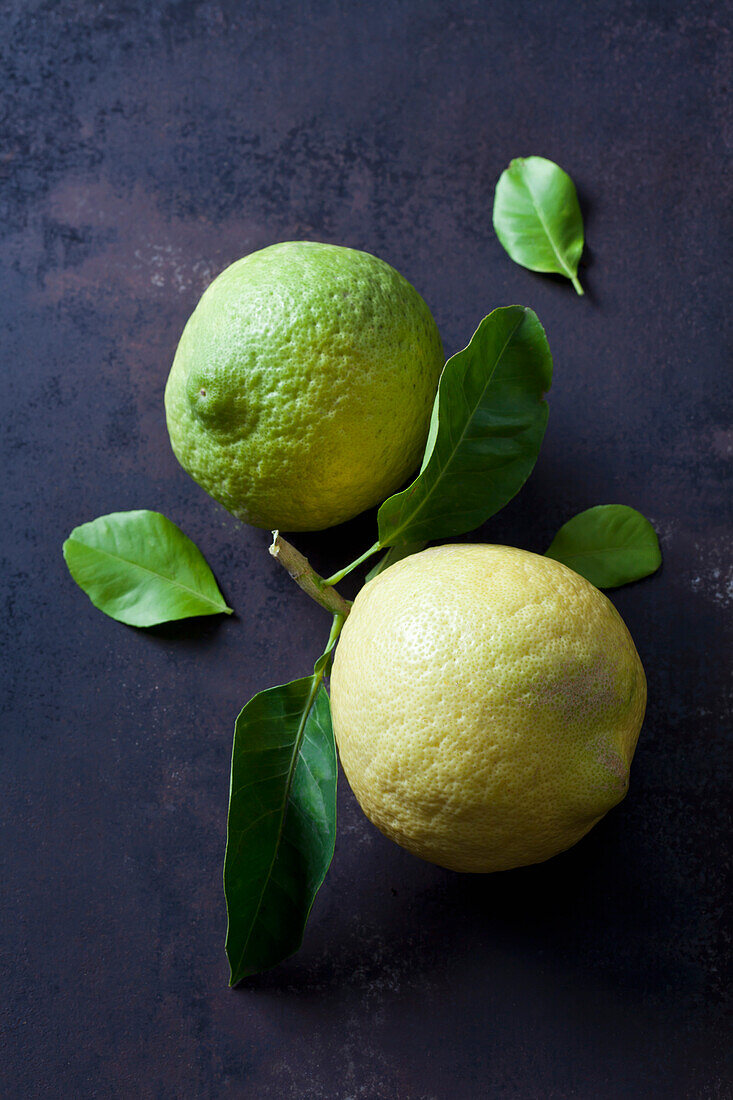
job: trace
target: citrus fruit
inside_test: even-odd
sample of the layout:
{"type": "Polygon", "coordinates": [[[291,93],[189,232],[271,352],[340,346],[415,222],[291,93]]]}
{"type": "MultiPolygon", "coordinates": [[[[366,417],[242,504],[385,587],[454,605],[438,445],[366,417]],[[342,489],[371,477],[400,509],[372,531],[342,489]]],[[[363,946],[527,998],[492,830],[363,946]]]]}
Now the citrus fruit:
{"type": "Polygon", "coordinates": [[[628,630],[610,601],[587,581],[559,562],[518,549],[491,545],[445,545],[407,557],[370,581],[359,593],[343,629],[332,672],[331,690],[334,731],[344,772],[364,812],[382,832],[418,856],[458,871],[493,872],[544,860],[576,843],[627,792],[629,767],[643,719],[647,692],[644,671],[628,630]]]}
{"type": "Polygon", "coordinates": [[[375,504],[397,488],[420,462],[444,355],[439,334],[428,307],[414,288],[394,268],[372,255],[344,247],[303,241],[278,244],[251,254],[231,265],[208,287],[184,329],[167,384],[165,397],[168,428],[175,456],[196,481],[235,515],[253,526],[291,530],[317,530],[341,523],[375,504]]]}

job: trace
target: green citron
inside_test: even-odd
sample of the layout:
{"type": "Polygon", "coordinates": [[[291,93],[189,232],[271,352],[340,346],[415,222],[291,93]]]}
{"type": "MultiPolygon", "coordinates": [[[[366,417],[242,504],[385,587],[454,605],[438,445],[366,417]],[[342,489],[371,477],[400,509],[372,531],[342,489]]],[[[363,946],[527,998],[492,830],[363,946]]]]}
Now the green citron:
{"type": "Polygon", "coordinates": [[[202,487],[240,519],[254,526],[290,530],[319,530],[343,522],[381,501],[402,484],[421,459],[443,359],[442,343],[434,320],[424,300],[395,269],[372,255],[344,247],[310,242],[287,242],[262,249],[232,264],[208,287],[184,329],[165,390],[167,421],[172,447],[181,464],[202,487]]]}

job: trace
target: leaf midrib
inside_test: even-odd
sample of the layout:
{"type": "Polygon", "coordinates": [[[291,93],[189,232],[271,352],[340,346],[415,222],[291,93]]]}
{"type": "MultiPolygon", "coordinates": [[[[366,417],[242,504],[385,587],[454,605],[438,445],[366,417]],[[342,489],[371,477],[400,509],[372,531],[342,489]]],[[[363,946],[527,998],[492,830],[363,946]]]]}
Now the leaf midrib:
{"type": "Polygon", "coordinates": [[[70,536],[68,541],[89,551],[110,559],[114,561],[119,561],[161,580],[194,596],[198,599],[220,610],[225,609],[228,613],[230,610],[223,601],[218,603],[209,597],[175,579],[169,577],[137,562],[130,560],[119,554],[115,554],[83,542],[70,536]]]}
{"type": "Polygon", "coordinates": [[[568,266],[564,260],[556,244],[548,224],[546,222],[541,209],[536,199],[528,178],[523,175],[523,179],[536,213],[551,245],[552,249],[568,278],[572,279],[575,274],[568,266]]]}
{"type": "MultiPolygon", "coordinates": [[[[446,461],[440,463],[440,473],[429,490],[407,520],[391,535],[392,540],[408,527],[410,523],[415,521],[431,498],[444,473],[445,469],[449,466],[466,435],[469,425],[473,420],[481,399],[490,385],[502,357],[511,341],[526,317],[526,309],[522,308],[521,316],[516,326],[510,333],[496,358],[489,375],[478,399],[474,405],[459,437],[457,442],[452,448],[446,461]]],[[[418,481],[429,469],[430,462],[418,477],[418,481]]],[[[438,421],[438,434],[440,430],[440,421],[438,421]]],[[[436,433],[436,445],[438,437],[436,433]]]]}
{"type": "Polygon", "coordinates": [[[590,557],[602,555],[603,556],[616,553],[639,553],[642,548],[630,547],[608,547],[606,548],[585,550],[569,553],[566,557],[573,558],[590,557]]]}

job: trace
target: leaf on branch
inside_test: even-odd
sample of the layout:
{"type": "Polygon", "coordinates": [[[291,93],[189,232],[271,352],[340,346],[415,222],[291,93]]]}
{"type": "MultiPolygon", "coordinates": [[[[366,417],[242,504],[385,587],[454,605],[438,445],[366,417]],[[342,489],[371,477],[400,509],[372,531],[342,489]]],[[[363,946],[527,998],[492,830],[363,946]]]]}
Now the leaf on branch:
{"type": "Polygon", "coordinates": [[[655,572],[661,564],[661,554],[657,534],[649,521],[635,509],[624,505],[599,505],[581,512],[561,527],[545,554],[568,566],[599,588],[617,587],[638,580],[655,572]]]}
{"type": "Polygon", "coordinates": [[[455,536],[476,528],[505,505],[520,489],[534,467],[547,424],[548,406],[543,398],[552,381],[552,359],[545,333],[534,311],[521,306],[499,307],[482,321],[468,346],[447,361],[441,377],[422,470],[410,487],[384,501],[378,513],[380,543],[385,547],[455,536]]]}
{"type": "Polygon", "coordinates": [[[226,950],[231,970],[230,985],[280,962],[299,948],[313,901],[331,861],[335,842],[337,764],[328,697],[319,673],[259,693],[245,705],[235,724],[224,877],[228,919],[226,950]]]}

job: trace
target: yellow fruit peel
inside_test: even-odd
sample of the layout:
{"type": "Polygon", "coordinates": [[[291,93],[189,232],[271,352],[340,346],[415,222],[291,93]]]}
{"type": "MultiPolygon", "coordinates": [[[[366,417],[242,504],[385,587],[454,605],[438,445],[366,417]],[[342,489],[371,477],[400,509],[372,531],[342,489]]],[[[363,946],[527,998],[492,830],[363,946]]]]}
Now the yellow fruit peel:
{"type": "Polygon", "coordinates": [[[361,589],[344,627],[334,663],[331,691],[334,730],[345,775],[366,814],[384,834],[420,857],[459,871],[495,871],[542,861],[576,843],[627,792],[629,768],[647,704],[644,671],[628,630],[610,601],[587,581],[556,561],[514,548],[485,545],[445,545],[417,553],[390,567],[361,589]]]}

